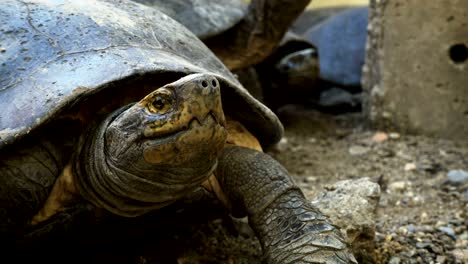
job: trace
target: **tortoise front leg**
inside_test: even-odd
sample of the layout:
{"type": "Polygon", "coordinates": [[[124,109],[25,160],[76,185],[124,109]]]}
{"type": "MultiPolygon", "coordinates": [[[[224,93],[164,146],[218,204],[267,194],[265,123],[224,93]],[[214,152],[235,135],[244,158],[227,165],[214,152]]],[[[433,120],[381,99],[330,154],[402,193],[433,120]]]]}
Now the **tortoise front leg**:
{"type": "Polygon", "coordinates": [[[347,246],[339,231],[318,209],[313,207],[300,190],[293,182],[285,168],[267,154],[243,147],[234,146],[225,148],[215,174],[224,193],[229,201],[231,209],[233,215],[240,217],[248,215],[250,225],[256,233],[262,245],[267,263],[357,263],[347,246]]]}

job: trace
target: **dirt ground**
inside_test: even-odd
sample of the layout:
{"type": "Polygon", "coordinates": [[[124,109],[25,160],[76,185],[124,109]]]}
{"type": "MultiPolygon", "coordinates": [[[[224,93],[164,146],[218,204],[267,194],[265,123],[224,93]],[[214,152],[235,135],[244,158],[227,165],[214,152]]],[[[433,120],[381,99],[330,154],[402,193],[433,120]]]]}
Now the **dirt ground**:
{"type": "Polygon", "coordinates": [[[285,117],[290,121],[286,130],[286,147],[281,152],[272,154],[285,165],[309,197],[313,197],[315,193],[326,185],[345,179],[368,177],[380,184],[382,193],[377,214],[376,231],[376,263],[462,263],[468,261],[467,205],[468,197],[466,186],[462,188],[448,187],[445,181],[449,170],[468,170],[468,140],[457,142],[420,136],[402,135],[386,131],[390,138],[379,143],[375,131],[366,128],[360,114],[333,117],[308,111],[299,112],[285,117]]]}
{"type": "MultiPolygon", "coordinates": [[[[360,113],[332,116],[296,107],[287,107],[280,115],[286,127],[285,137],[276,148],[268,152],[285,166],[306,194],[311,199],[326,186],[341,180],[368,177],[380,184],[382,193],[376,219],[376,236],[375,263],[468,263],[468,232],[467,205],[468,197],[466,186],[462,187],[451,186],[446,183],[447,173],[451,170],[468,170],[468,141],[456,142],[422,136],[402,135],[387,130],[385,135],[367,128],[360,113]]],[[[229,219],[218,219],[197,227],[193,233],[180,236],[175,240],[179,249],[176,263],[261,263],[261,247],[243,220],[232,223],[229,219]]],[[[146,247],[145,252],[136,259],[134,263],[167,263],[157,259],[154,248],[146,247]]]]}

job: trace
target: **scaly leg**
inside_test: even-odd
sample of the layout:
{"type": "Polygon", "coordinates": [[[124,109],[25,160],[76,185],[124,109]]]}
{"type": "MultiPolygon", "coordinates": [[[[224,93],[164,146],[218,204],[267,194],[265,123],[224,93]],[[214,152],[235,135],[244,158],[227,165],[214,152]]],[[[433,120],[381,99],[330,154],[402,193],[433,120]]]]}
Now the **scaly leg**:
{"type": "Polygon", "coordinates": [[[357,263],[347,246],[339,231],[318,209],[313,207],[300,190],[293,182],[285,169],[275,160],[268,155],[248,148],[234,146],[225,148],[224,152],[219,161],[218,167],[215,173],[224,194],[227,198],[233,215],[240,217],[248,215],[250,225],[256,233],[262,245],[267,263],[357,263]]]}

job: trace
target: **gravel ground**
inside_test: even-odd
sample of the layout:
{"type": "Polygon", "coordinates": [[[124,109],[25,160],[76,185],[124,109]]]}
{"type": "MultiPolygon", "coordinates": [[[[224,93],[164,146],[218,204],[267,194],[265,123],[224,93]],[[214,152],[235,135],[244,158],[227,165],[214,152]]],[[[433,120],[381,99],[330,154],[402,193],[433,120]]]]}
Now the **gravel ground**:
{"type": "MultiPolygon", "coordinates": [[[[340,116],[332,116],[294,107],[286,107],[280,115],[285,124],[286,133],[284,138],[275,149],[268,152],[285,166],[305,193],[311,199],[326,187],[340,180],[368,177],[379,184],[382,192],[376,218],[375,259],[371,263],[468,263],[468,223],[467,216],[468,186],[466,178],[464,183],[451,181],[448,175],[450,171],[460,170],[468,172],[468,142],[457,142],[420,136],[402,135],[390,131],[382,132],[365,129],[360,114],[351,114],[340,116]]],[[[174,235],[178,249],[173,263],[261,263],[261,248],[250,230],[246,228],[245,219],[232,221],[228,217],[199,225],[184,235],[174,235]]],[[[141,254],[134,258],[134,263],[169,263],[157,260],[162,254],[152,243],[147,243],[141,254]]]]}
{"type": "Polygon", "coordinates": [[[303,111],[298,114],[286,115],[282,117],[291,120],[286,131],[286,139],[282,150],[273,154],[290,172],[311,198],[323,186],[339,180],[364,177],[369,177],[380,184],[382,193],[377,214],[376,232],[376,263],[466,263],[468,259],[468,231],[467,208],[468,194],[466,177],[464,184],[450,181],[447,174],[451,171],[459,170],[468,171],[468,141],[456,142],[419,136],[402,135],[389,132],[385,133],[364,129],[358,115],[349,115],[336,118],[311,112],[303,111]]]}

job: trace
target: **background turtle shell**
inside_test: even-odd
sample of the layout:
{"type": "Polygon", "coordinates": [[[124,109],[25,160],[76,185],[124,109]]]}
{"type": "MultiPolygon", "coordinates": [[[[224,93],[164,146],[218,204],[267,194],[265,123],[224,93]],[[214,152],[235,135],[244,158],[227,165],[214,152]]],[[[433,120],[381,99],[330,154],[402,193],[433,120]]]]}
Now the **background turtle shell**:
{"type": "Polygon", "coordinates": [[[128,1],[38,1],[21,1],[5,0],[0,7],[0,108],[2,113],[0,117],[0,147],[11,143],[42,124],[46,123],[72,104],[95,93],[114,87],[113,83],[136,76],[158,75],[171,72],[182,75],[200,72],[206,72],[216,75],[223,85],[222,91],[223,101],[226,112],[243,122],[259,139],[264,147],[276,142],[281,138],[283,130],[282,125],[274,114],[250,95],[219,60],[188,30],[168,16],[152,8],[128,1]]]}
{"type": "Polygon", "coordinates": [[[216,1],[210,0],[135,0],[133,1],[157,8],[185,26],[201,39],[205,39],[225,31],[233,26],[243,18],[247,9],[247,4],[246,4],[240,0],[218,0],[216,1]]]}

